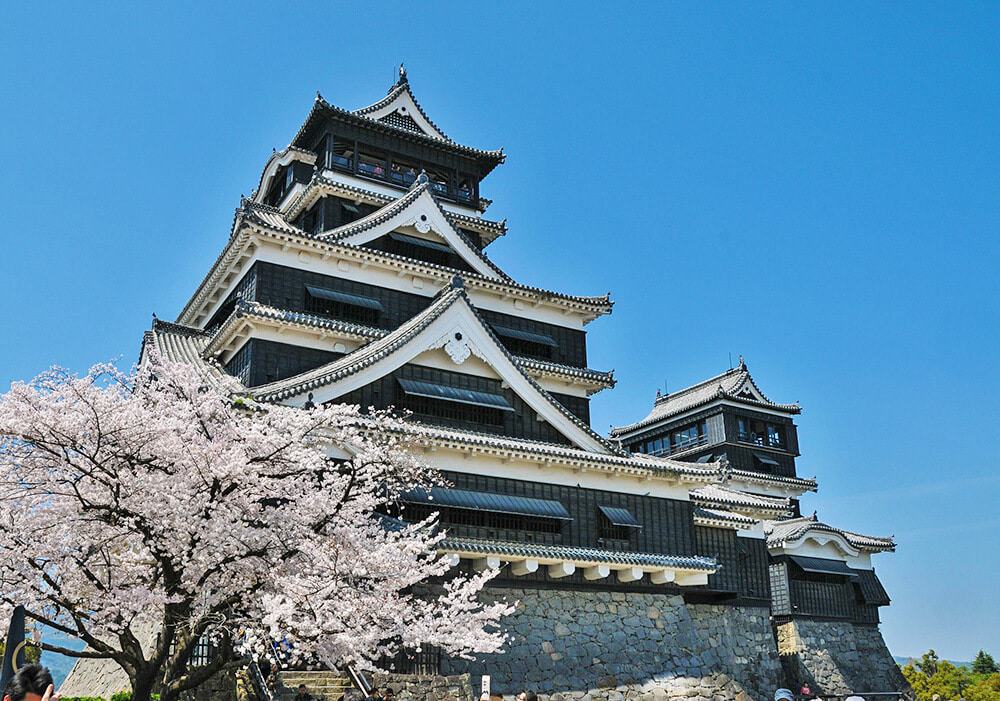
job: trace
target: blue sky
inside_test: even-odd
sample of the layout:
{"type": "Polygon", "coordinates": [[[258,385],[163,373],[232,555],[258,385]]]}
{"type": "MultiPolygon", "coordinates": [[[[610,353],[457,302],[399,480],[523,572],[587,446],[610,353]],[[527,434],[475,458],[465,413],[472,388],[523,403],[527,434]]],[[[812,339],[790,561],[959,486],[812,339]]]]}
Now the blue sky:
{"type": "Polygon", "coordinates": [[[489,249],[496,262],[521,281],[573,293],[614,293],[615,312],[590,326],[591,366],[616,370],[620,385],[592,403],[597,429],[644,416],[659,385],[675,390],[720,371],[742,353],[765,392],[778,401],[800,401],[801,474],[820,477],[820,493],[803,503],[827,521],[899,539],[898,553],[877,558],[877,569],[894,599],[882,628],[892,652],[908,656],[934,646],[946,658],[969,659],[981,646],[1000,654],[1000,609],[994,605],[1000,558],[1000,466],[996,443],[1000,383],[997,262],[1000,251],[1000,51],[1000,5],[983,3],[663,4],[550,3],[299,4],[9,4],[0,31],[0,210],[4,211],[0,319],[0,387],[57,363],[77,370],[110,357],[133,363],[152,312],[172,320],[224,245],[240,193],[250,193],[272,148],[285,146],[309,110],[316,89],[345,108],[365,105],[385,94],[402,59],[425,110],[457,141],[485,148],[505,146],[509,160],[483,183],[493,218],[508,217],[511,233],[489,249]]]}

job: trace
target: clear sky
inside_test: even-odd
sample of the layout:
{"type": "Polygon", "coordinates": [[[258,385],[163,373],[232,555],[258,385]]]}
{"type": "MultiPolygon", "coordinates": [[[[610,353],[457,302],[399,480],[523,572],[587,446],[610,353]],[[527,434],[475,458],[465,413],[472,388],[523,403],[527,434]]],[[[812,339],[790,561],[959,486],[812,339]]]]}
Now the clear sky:
{"type": "Polygon", "coordinates": [[[723,370],[742,353],[765,392],[777,401],[802,402],[800,473],[820,478],[820,492],[802,505],[832,523],[898,538],[898,553],[877,557],[877,569],[895,602],[884,613],[884,634],[894,654],[912,655],[934,646],[943,657],[968,660],[982,646],[999,655],[1000,490],[997,262],[1000,251],[1000,5],[987,3],[648,3],[345,4],[199,3],[7,3],[0,29],[0,200],[4,245],[0,265],[0,387],[57,363],[77,370],[110,357],[132,364],[152,312],[173,320],[225,243],[240,193],[250,193],[272,148],[285,146],[306,116],[317,89],[333,103],[356,108],[383,96],[405,59],[413,89],[432,118],[457,141],[484,148],[505,147],[509,160],[483,183],[492,218],[509,218],[510,233],[488,251],[517,280],[571,293],[613,293],[615,312],[589,326],[591,366],[616,370],[619,386],[593,400],[595,428],[644,416],[659,386],[675,390],[723,370]]]}

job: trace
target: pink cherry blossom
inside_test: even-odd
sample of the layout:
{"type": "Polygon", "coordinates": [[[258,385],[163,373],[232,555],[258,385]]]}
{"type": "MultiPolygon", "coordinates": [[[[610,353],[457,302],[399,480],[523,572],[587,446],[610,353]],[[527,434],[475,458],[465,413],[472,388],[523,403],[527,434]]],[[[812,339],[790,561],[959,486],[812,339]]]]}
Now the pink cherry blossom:
{"type": "Polygon", "coordinates": [[[16,604],[26,605],[30,616],[87,643],[87,650],[76,655],[114,659],[129,675],[137,700],[146,700],[154,689],[167,701],[200,684],[245,654],[261,654],[274,639],[290,642],[296,654],[317,656],[328,664],[371,668],[400,649],[433,644],[458,657],[499,651],[506,639],[498,624],[512,609],[505,603],[481,603],[480,592],[492,574],[460,575],[435,550],[442,536],[432,519],[410,525],[380,516],[401,492],[442,481],[403,443],[403,420],[386,413],[360,414],[357,407],[338,405],[301,409],[229,398],[207,384],[193,368],[155,358],[129,375],[107,365],[95,367],[83,378],[55,369],[0,396],[0,619],[16,604]],[[186,665],[192,649],[203,636],[211,637],[218,651],[214,663],[199,668],[186,665]]]}

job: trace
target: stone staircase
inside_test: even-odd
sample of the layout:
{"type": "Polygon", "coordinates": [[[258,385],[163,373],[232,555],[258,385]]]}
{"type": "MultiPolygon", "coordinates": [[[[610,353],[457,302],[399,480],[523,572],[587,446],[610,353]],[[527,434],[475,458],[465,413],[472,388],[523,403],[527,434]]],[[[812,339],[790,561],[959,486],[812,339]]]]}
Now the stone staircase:
{"type": "Polygon", "coordinates": [[[278,673],[278,683],[275,689],[275,701],[292,701],[300,684],[304,684],[308,692],[315,701],[342,701],[347,690],[353,688],[350,679],[335,671],[283,671],[278,673]]]}

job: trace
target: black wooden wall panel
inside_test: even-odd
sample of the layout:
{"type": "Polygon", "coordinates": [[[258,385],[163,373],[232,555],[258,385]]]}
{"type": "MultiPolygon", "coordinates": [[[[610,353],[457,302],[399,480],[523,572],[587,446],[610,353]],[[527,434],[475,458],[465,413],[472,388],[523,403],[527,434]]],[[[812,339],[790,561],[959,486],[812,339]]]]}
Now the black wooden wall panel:
{"type": "Polygon", "coordinates": [[[693,522],[693,508],[691,502],[554,484],[549,482],[536,482],[449,471],[443,473],[455,488],[560,501],[566,507],[573,519],[563,527],[562,545],[598,548],[599,506],[626,507],[637,519],[643,528],[635,530],[629,544],[634,551],[678,555],[704,554],[696,546],[693,522]]]}
{"type": "Polygon", "coordinates": [[[303,347],[260,339],[250,339],[230,360],[225,367],[226,371],[235,376],[248,387],[254,387],[294,376],[342,357],[342,353],[303,347]]]}
{"type": "Polygon", "coordinates": [[[462,429],[499,434],[514,437],[568,445],[570,441],[549,424],[538,420],[538,415],[510,389],[503,389],[498,380],[414,365],[405,365],[394,372],[335,400],[337,403],[358,404],[364,409],[371,407],[382,409],[393,407],[405,410],[408,401],[399,388],[398,379],[413,379],[504,395],[514,408],[514,412],[503,412],[503,425],[496,426],[465,421],[436,418],[419,418],[430,423],[462,429]]]}
{"type": "MultiPolygon", "coordinates": [[[[408,293],[266,262],[257,262],[254,266],[256,278],[256,299],[264,304],[295,311],[305,311],[305,285],[312,285],[377,299],[385,307],[378,326],[385,329],[394,329],[426,308],[433,301],[431,297],[408,293]]],[[[481,309],[478,313],[489,323],[495,323],[550,336],[559,344],[553,361],[577,367],[586,367],[586,332],[481,309]]]]}

